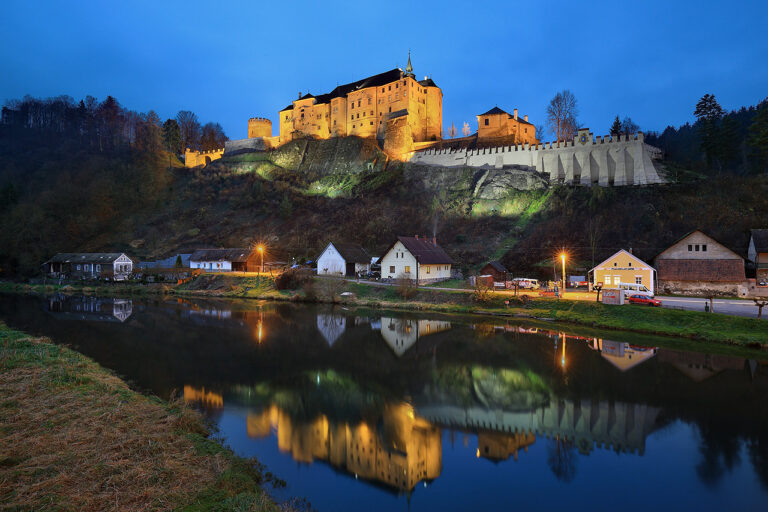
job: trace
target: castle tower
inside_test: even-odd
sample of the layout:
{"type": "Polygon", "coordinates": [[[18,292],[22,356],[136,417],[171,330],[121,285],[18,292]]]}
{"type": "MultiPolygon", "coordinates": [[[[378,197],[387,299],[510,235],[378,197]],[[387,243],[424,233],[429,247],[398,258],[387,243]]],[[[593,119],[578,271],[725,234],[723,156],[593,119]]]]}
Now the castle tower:
{"type": "Polygon", "coordinates": [[[250,118],[248,122],[248,138],[268,138],[272,136],[272,124],[270,120],[266,118],[254,117],[256,118],[250,118]]]}

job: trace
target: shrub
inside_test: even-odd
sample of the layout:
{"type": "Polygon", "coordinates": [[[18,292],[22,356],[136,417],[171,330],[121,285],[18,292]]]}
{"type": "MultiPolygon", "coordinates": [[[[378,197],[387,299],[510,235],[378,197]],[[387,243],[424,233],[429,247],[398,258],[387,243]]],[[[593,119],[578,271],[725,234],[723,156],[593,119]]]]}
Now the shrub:
{"type": "Polygon", "coordinates": [[[312,281],[312,272],[307,269],[288,269],[275,278],[275,288],[278,290],[296,290],[302,288],[307,283],[312,281]]]}
{"type": "Polygon", "coordinates": [[[475,302],[482,303],[488,303],[492,301],[493,295],[493,284],[489,285],[481,279],[476,279],[476,283],[473,289],[472,295],[475,302]]]}
{"type": "Polygon", "coordinates": [[[323,299],[333,302],[339,302],[339,296],[346,284],[345,280],[341,277],[329,276],[328,277],[324,277],[318,280],[316,284],[318,289],[318,296],[323,299]]]}
{"type": "Polygon", "coordinates": [[[395,281],[396,293],[402,298],[407,300],[413,297],[416,293],[418,288],[416,282],[412,279],[404,274],[401,274],[395,281]]]}

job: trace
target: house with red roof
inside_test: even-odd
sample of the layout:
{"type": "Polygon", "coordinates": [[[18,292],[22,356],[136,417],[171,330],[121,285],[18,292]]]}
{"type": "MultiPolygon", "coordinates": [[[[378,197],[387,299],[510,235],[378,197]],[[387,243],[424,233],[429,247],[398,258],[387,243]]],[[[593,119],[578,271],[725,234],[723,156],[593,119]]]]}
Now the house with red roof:
{"type": "Polygon", "coordinates": [[[424,236],[416,235],[412,237],[399,236],[385,252],[380,261],[381,267],[381,276],[383,280],[392,280],[402,278],[411,279],[419,284],[423,284],[450,279],[453,261],[437,243],[436,238],[428,238],[424,236]]]}

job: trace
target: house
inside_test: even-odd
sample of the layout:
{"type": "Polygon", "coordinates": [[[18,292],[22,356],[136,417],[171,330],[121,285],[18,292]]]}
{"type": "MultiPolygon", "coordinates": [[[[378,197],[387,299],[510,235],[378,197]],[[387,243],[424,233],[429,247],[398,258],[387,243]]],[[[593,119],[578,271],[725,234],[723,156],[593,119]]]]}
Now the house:
{"type": "Polygon", "coordinates": [[[687,234],[655,257],[655,263],[658,273],[658,287],[665,293],[678,293],[704,295],[745,295],[747,286],[743,257],[699,230],[687,234]]]}
{"type": "Polygon", "coordinates": [[[416,235],[412,237],[398,236],[396,240],[385,252],[381,260],[381,278],[391,280],[403,277],[416,281],[418,284],[422,284],[450,279],[453,261],[437,243],[435,238],[430,239],[416,235]]]}
{"type": "Polygon", "coordinates": [[[507,269],[498,261],[492,261],[488,263],[480,270],[479,275],[483,276],[488,275],[492,276],[494,282],[504,283],[509,280],[509,273],[507,269]]]}
{"type": "Polygon", "coordinates": [[[592,281],[593,285],[601,285],[606,289],[617,288],[620,283],[637,284],[642,284],[653,293],[655,288],[655,278],[656,270],[648,264],[641,260],[631,253],[622,249],[592,269],[592,281]]]}
{"type": "Polygon", "coordinates": [[[223,248],[219,249],[200,249],[193,252],[189,259],[189,266],[193,269],[200,269],[211,272],[248,271],[258,271],[260,264],[260,256],[257,252],[247,248],[223,248]]]}
{"type": "Polygon", "coordinates": [[[44,263],[45,273],[53,277],[61,277],[87,279],[96,279],[100,278],[118,280],[126,279],[133,272],[133,260],[123,253],[60,253],[44,263]]]}
{"type": "Polygon", "coordinates": [[[752,229],[751,233],[748,251],[748,258],[755,265],[756,273],[756,280],[757,286],[761,286],[768,287],[768,229],[752,229]]]}
{"type": "Polygon", "coordinates": [[[371,261],[371,257],[361,245],[350,243],[336,243],[330,242],[317,259],[317,271],[318,275],[339,275],[354,276],[361,272],[366,272],[370,271],[371,261]]]}
{"type": "Polygon", "coordinates": [[[180,268],[189,268],[190,253],[181,253],[161,260],[145,261],[138,262],[135,266],[144,270],[155,269],[175,269],[180,262],[180,268]]]}

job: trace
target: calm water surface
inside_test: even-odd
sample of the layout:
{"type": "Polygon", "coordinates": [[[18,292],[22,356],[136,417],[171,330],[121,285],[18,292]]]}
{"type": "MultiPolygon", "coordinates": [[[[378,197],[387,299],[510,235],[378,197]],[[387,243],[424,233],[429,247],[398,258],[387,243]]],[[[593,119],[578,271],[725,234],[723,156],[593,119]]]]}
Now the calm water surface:
{"type": "Polygon", "coordinates": [[[695,509],[700,510],[762,509],[768,505],[768,364],[760,359],[681,351],[657,347],[654,339],[610,333],[607,338],[584,337],[499,321],[235,301],[105,299],[55,296],[47,299],[0,295],[0,319],[12,326],[68,344],[122,375],[140,390],[166,397],[176,393],[209,415],[231,447],[240,455],[255,456],[288,485],[273,492],[277,498],[304,497],[319,511],[459,510],[556,509],[564,506],[604,510],[695,509]]]}

